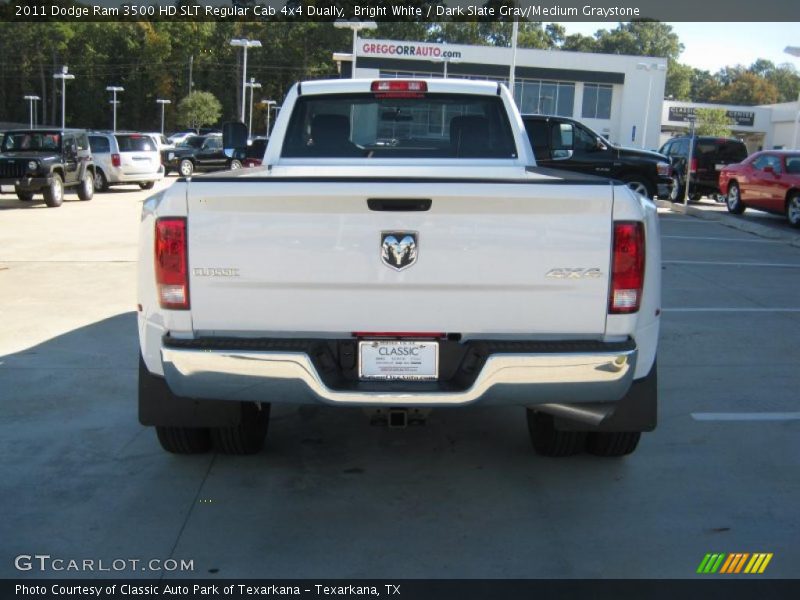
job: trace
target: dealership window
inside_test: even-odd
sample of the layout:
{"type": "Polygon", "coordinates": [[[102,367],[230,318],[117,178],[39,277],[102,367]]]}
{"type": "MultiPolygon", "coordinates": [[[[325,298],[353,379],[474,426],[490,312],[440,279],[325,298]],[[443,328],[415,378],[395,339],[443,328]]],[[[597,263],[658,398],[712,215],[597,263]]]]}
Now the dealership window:
{"type": "Polygon", "coordinates": [[[584,87],[582,109],[582,118],[610,119],[611,111],[612,95],[613,89],[611,85],[595,84],[586,83],[584,87]]]}
{"type": "Polygon", "coordinates": [[[545,114],[572,117],[573,112],[574,94],[575,84],[551,81],[529,80],[516,80],[515,85],[515,91],[514,95],[521,112],[525,114],[545,114]]]}

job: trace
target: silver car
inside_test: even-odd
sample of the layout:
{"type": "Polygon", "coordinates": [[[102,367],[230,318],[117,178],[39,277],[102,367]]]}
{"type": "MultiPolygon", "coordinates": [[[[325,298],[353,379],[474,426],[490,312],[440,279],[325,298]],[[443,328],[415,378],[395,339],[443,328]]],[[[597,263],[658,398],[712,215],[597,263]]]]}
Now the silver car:
{"type": "Polygon", "coordinates": [[[120,133],[94,132],[89,134],[89,140],[96,167],[94,183],[96,192],[106,191],[111,185],[137,184],[143,189],[151,189],[156,181],[164,178],[164,171],[159,150],[159,145],[152,135],[139,133],[120,133]]]}

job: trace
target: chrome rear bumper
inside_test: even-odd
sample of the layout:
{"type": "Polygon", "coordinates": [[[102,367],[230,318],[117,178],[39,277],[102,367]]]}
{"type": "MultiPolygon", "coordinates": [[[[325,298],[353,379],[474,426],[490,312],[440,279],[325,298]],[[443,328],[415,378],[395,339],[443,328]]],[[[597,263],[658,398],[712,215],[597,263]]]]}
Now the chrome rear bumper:
{"type": "MultiPolygon", "coordinates": [[[[176,395],[188,398],[305,404],[321,402],[334,405],[412,407],[460,406],[479,402],[483,404],[540,405],[595,403],[614,403],[625,395],[633,382],[637,356],[637,348],[593,353],[551,353],[531,354],[507,353],[490,355],[472,385],[463,391],[437,391],[419,384],[392,385],[390,390],[332,389],[324,383],[308,355],[304,353],[242,350],[210,350],[164,347],[161,352],[164,374],[169,387],[176,395]]],[[[548,413],[547,406],[540,407],[548,413]]]]}

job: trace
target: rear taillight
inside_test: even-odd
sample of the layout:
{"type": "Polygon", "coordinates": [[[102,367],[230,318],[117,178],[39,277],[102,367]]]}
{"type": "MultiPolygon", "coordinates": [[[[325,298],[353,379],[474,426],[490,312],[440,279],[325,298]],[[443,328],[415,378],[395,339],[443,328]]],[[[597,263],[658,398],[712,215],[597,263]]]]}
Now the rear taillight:
{"type": "Polygon", "coordinates": [[[644,280],[645,258],[645,247],[644,228],[642,222],[614,222],[613,252],[609,304],[609,314],[622,314],[633,313],[639,311],[644,280]]]}
{"type": "Polygon", "coordinates": [[[697,170],[697,159],[693,157],[690,161],[690,173],[695,173],[697,170]]]}
{"type": "Polygon", "coordinates": [[[112,165],[115,167],[120,167],[121,165],[121,158],[120,154],[115,153],[111,155],[112,165]]]}
{"type": "Polygon", "coordinates": [[[160,304],[161,308],[184,310],[189,308],[188,268],[186,218],[164,218],[156,221],[155,240],[155,272],[160,304]]]}

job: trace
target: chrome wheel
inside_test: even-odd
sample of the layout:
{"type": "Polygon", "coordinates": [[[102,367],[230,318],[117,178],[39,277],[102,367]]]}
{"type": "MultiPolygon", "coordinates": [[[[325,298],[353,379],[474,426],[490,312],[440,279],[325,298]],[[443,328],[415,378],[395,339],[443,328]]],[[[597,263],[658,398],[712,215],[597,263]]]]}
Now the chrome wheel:
{"type": "Polygon", "coordinates": [[[179,166],[179,170],[180,174],[184,177],[188,177],[192,175],[193,171],[193,164],[189,159],[185,159],[180,162],[179,166]]]}
{"type": "Polygon", "coordinates": [[[787,218],[790,224],[794,227],[800,227],[800,194],[796,193],[789,199],[787,206],[787,218]]]}
{"type": "Polygon", "coordinates": [[[628,181],[627,186],[634,192],[647,198],[649,198],[649,191],[644,183],[637,181],[628,181]]]}
{"type": "Polygon", "coordinates": [[[729,212],[733,214],[741,214],[745,208],[741,201],[740,189],[736,183],[730,183],[726,200],[726,205],[729,212]]]}
{"type": "Polygon", "coordinates": [[[680,201],[680,183],[677,177],[673,176],[669,196],[670,201],[674,203],[680,201]]]}
{"type": "Polygon", "coordinates": [[[238,160],[232,160],[230,164],[230,169],[233,170],[241,169],[242,167],[242,163],[238,160]]]}

